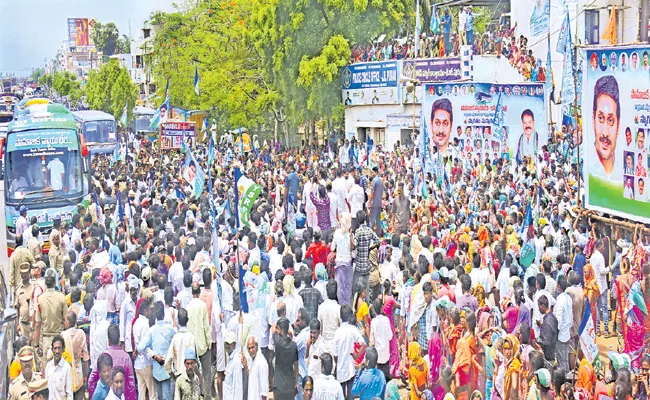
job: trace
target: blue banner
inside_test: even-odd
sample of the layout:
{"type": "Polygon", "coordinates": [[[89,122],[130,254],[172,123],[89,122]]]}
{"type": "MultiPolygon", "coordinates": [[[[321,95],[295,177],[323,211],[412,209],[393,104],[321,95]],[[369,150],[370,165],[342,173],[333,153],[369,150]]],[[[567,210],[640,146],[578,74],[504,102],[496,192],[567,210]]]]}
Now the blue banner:
{"type": "Polygon", "coordinates": [[[536,38],[548,33],[550,25],[550,0],[537,0],[532,14],[530,18],[530,32],[532,37],[536,38]]]}
{"type": "Polygon", "coordinates": [[[348,106],[363,104],[399,104],[399,99],[398,90],[397,90],[399,75],[398,61],[389,61],[387,62],[376,62],[355,64],[344,67],[342,71],[342,78],[343,100],[344,104],[348,106]]]}

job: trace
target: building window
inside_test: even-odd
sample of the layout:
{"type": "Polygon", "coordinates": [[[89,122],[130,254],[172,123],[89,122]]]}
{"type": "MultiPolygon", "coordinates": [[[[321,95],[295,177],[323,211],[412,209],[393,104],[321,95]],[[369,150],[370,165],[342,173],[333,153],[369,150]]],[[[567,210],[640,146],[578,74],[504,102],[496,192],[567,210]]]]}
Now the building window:
{"type": "Polygon", "coordinates": [[[600,36],[599,21],[600,23],[600,14],[599,10],[585,10],[585,37],[587,44],[599,44],[600,36]]]}
{"type": "Polygon", "coordinates": [[[373,138],[374,144],[384,144],[385,142],[385,128],[375,128],[373,138]]]}

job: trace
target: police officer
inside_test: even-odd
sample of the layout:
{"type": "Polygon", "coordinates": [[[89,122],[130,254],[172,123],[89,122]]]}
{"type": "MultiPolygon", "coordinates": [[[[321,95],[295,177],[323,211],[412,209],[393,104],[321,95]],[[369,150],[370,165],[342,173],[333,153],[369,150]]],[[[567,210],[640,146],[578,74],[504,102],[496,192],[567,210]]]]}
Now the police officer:
{"type": "Polygon", "coordinates": [[[31,321],[29,309],[30,297],[32,286],[30,279],[31,275],[30,271],[32,266],[28,262],[24,262],[20,267],[22,282],[20,283],[16,292],[16,297],[14,305],[18,312],[18,318],[20,325],[19,327],[21,336],[27,337],[31,337],[31,321]]]}
{"type": "MultiPolygon", "coordinates": [[[[29,385],[43,379],[41,373],[34,371],[33,367],[35,352],[31,346],[25,346],[17,353],[21,368],[21,374],[11,382],[9,386],[9,398],[12,400],[29,400],[32,396],[29,385]]],[[[47,384],[44,388],[47,389],[47,384]]]]}
{"type": "Polygon", "coordinates": [[[47,379],[41,379],[29,383],[30,397],[33,400],[48,400],[49,396],[48,381],[47,379]]]}

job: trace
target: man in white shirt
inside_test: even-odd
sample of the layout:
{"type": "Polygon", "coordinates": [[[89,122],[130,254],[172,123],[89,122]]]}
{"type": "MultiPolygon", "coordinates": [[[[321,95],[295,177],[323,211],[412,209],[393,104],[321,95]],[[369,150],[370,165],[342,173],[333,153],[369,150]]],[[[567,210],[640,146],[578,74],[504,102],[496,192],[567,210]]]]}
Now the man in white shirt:
{"type": "Polygon", "coordinates": [[[558,279],[558,297],[553,312],[557,319],[558,323],[558,341],[556,347],[556,357],[560,368],[565,371],[569,371],[569,355],[575,349],[571,349],[570,342],[571,337],[570,330],[573,323],[573,304],[572,299],[566,291],[568,284],[566,276],[562,275],[558,279]]]}
{"type": "Polygon", "coordinates": [[[334,377],[332,374],[333,366],[333,361],[332,356],[328,353],[321,354],[321,374],[314,378],[314,388],[312,400],[343,400],[345,399],[341,385],[334,377]]]}
{"type": "Polygon", "coordinates": [[[267,361],[259,350],[257,339],[253,336],[249,336],[246,344],[247,348],[247,352],[245,352],[245,356],[241,358],[244,369],[248,372],[248,398],[253,399],[259,399],[266,400],[268,396],[269,381],[268,380],[268,366],[267,361]]]}
{"type": "Polygon", "coordinates": [[[350,209],[350,213],[352,217],[351,226],[352,232],[356,231],[356,228],[358,228],[359,224],[356,218],[358,211],[362,210],[364,205],[365,197],[364,192],[360,185],[361,180],[359,176],[355,174],[354,179],[354,185],[350,189],[347,195],[347,201],[349,205],[350,209]]]}
{"type": "MultiPolygon", "coordinates": [[[[138,352],[134,360],[134,368],[137,379],[138,387],[138,396],[139,400],[145,400],[148,389],[150,400],[157,400],[157,395],[154,386],[153,374],[152,370],[153,362],[151,358],[145,353],[138,352]]],[[[151,304],[151,299],[145,299],[141,301],[140,314],[133,327],[133,332],[134,348],[137,348],[141,341],[145,339],[146,334],[149,328],[149,321],[148,317],[150,312],[151,304]]]]}
{"type": "Polygon", "coordinates": [[[53,190],[62,190],[63,186],[65,171],[64,164],[60,161],[58,157],[56,157],[50,161],[47,166],[47,169],[49,173],[49,183],[53,190]]]}
{"type": "Polygon", "coordinates": [[[340,313],[341,306],[339,304],[337,300],[337,282],[331,279],[327,284],[326,289],[328,297],[319,307],[318,312],[318,319],[322,327],[322,338],[324,346],[324,351],[333,355],[334,349],[335,333],[341,324],[340,313]]]}
{"type": "Polygon", "coordinates": [[[47,364],[45,370],[45,379],[48,379],[49,399],[54,400],[73,400],[72,379],[72,370],[70,365],[65,361],[62,362],[62,354],[65,348],[65,343],[62,336],[57,335],[53,338],[51,347],[53,358],[47,364]]]}
{"type": "Polygon", "coordinates": [[[108,328],[111,324],[107,319],[107,300],[96,300],[90,312],[89,321],[90,322],[89,343],[90,347],[91,369],[97,369],[97,360],[102,353],[108,348],[108,328]]]}
{"type": "Polygon", "coordinates": [[[342,322],[340,327],[336,331],[334,337],[334,349],[333,354],[336,364],[336,371],[337,381],[341,384],[344,394],[347,398],[352,398],[351,392],[355,374],[355,358],[364,353],[367,346],[357,327],[353,325],[354,317],[353,311],[349,305],[343,304],[341,307],[340,317],[342,322]],[[354,345],[358,343],[361,347],[355,354],[354,345]]]}
{"type": "Polygon", "coordinates": [[[370,339],[369,337],[370,346],[374,347],[377,351],[378,356],[377,363],[377,368],[384,373],[387,382],[391,380],[390,367],[390,348],[389,344],[393,337],[390,321],[383,311],[384,307],[382,299],[376,299],[374,305],[377,316],[372,319],[370,329],[370,339]]]}
{"type": "Polygon", "coordinates": [[[346,167],[349,162],[350,162],[349,155],[349,143],[347,139],[346,139],[344,144],[339,148],[339,159],[343,167],[346,167]]]}
{"type": "Polygon", "coordinates": [[[132,341],[132,322],[135,317],[136,303],[140,285],[139,280],[135,275],[129,275],[129,279],[127,281],[129,296],[126,296],[122,302],[120,308],[119,323],[120,341],[125,351],[131,354],[133,352],[134,348],[132,341]]]}
{"type": "Polygon", "coordinates": [[[310,328],[309,337],[307,344],[307,348],[305,354],[305,362],[307,365],[308,375],[315,379],[321,375],[322,371],[321,356],[326,353],[324,345],[324,341],[321,335],[321,322],[315,318],[310,323],[309,330],[310,328]]]}
{"type": "Polygon", "coordinates": [[[609,320],[608,309],[608,275],[610,271],[610,268],[606,266],[605,260],[603,255],[604,247],[604,243],[601,238],[595,241],[595,249],[589,261],[593,268],[596,275],[597,284],[600,292],[600,295],[597,300],[596,325],[597,334],[600,334],[600,322],[603,320],[605,336],[609,338],[609,328],[608,324],[609,320]]]}
{"type": "Polygon", "coordinates": [[[343,176],[343,173],[341,169],[337,169],[336,174],[337,178],[332,181],[332,193],[336,196],[337,200],[336,204],[338,208],[339,215],[348,210],[346,203],[347,192],[348,193],[346,180],[343,176]]]}
{"type": "Polygon", "coordinates": [[[545,296],[547,298],[549,305],[549,310],[555,305],[556,301],[554,297],[546,289],[546,278],[544,274],[538,273],[536,277],[536,282],[537,290],[535,293],[533,300],[534,304],[533,313],[533,328],[535,332],[535,337],[539,337],[541,332],[540,331],[540,326],[537,322],[542,322],[544,315],[540,311],[538,301],[541,296],[545,296]]]}
{"type": "Polygon", "coordinates": [[[178,309],[178,330],[172,339],[169,349],[165,358],[164,366],[167,373],[176,378],[183,374],[185,371],[185,349],[190,348],[195,349],[195,339],[193,334],[187,329],[188,315],[186,309],[178,309]]]}
{"type": "Polygon", "coordinates": [[[224,341],[228,360],[226,365],[225,378],[223,382],[223,400],[242,400],[243,396],[243,389],[242,356],[241,350],[237,350],[236,333],[228,331],[225,335],[224,341]]]}

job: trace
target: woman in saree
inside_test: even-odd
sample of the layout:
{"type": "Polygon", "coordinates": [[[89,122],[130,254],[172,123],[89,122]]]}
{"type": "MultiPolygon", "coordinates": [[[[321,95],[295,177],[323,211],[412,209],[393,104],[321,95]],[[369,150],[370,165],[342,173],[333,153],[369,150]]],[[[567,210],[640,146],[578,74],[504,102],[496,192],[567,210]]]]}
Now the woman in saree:
{"type": "Polygon", "coordinates": [[[628,307],[627,296],[635,280],[630,271],[630,263],[627,258],[623,258],[621,262],[620,269],[621,274],[615,279],[612,289],[612,294],[616,299],[616,324],[621,330],[621,334],[618,339],[619,348],[623,348],[627,337],[627,325],[624,321],[624,316],[625,312],[628,307]]]}
{"type": "Polygon", "coordinates": [[[483,368],[478,366],[476,348],[476,339],[474,335],[476,328],[476,316],[472,313],[468,313],[464,320],[464,331],[461,339],[457,342],[457,346],[452,367],[452,372],[456,378],[456,398],[460,400],[469,400],[469,396],[473,391],[477,384],[478,370],[483,368]]]}
{"type": "MultiPolygon", "coordinates": [[[[596,278],[594,270],[590,263],[587,263],[584,268],[584,280],[585,284],[584,289],[585,298],[589,300],[590,304],[595,305],[599,296],[600,296],[600,292],[596,278]]],[[[591,315],[593,322],[594,326],[599,326],[596,322],[596,313],[592,311],[591,315]]]]}
{"type": "Polygon", "coordinates": [[[578,373],[577,380],[575,385],[577,389],[585,389],[588,393],[592,393],[596,382],[596,377],[595,370],[592,365],[587,359],[583,358],[580,362],[578,369],[578,373]]]}
{"type": "Polygon", "coordinates": [[[521,363],[519,357],[519,340],[512,334],[507,334],[503,343],[503,353],[505,366],[505,370],[503,392],[503,399],[512,400],[516,400],[523,398],[520,393],[521,385],[520,386],[521,363]]]}
{"type": "Polygon", "coordinates": [[[513,333],[517,324],[519,311],[518,308],[508,296],[504,296],[501,301],[500,306],[502,312],[503,326],[507,334],[513,333]]]}
{"type": "Polygon", "coordinates": [[[395,300],[392,294],[392,286],[390,281],[386,280],[383,286],[384,293],[383,296],[383,303],[384,305],[383,312],[389,319],[392,332],[392,338],[389,343],[390,358],[389,362],[390,368],[390,375],[393,377],[400,377],[399,369],[400,361],[398,341],[397,334],[398,330],[395,323],[394,310],[400,308],[400,304],[395,300]]]}
{"type": "Polygon", "coordinates": [[[429,375],[428,366],[426,362],[421,355],[421,346],[416,342],[409,343],[407,355],[410,363],[408,371],[408,380],[411,385],[410,396],[410,400],[420,400],[422,394],[427,387],[427,379],[429,375]]]}
{"type": "MultiPolygon", "coordinates": [[[[369,306],[365,300],[367,293],[364,285],[359,284],[354,297],[354,310],[356,318],[357,326],[367,345],[369,343],[370,331],[370,321],[369,306]]],[[[361,345],[355,342],[354,349],[356,354],[360,349],[361,345]]],[[[359,362],[363,362],[365,358],[365,352],[359,357],[359,362]]]]}
{"type": "Polygon", "coordinates": [[[626,307],[624,310],[623,322],[624,352],[630,356],[631,360],[631,369],[634,373],[638,373],[641,363],[641,358],[643,354],[645,330],[643,323],[644,312],[647,313],[643,299],[640,283],[638,281],[633,283],[626,297],[626,307]]]}

